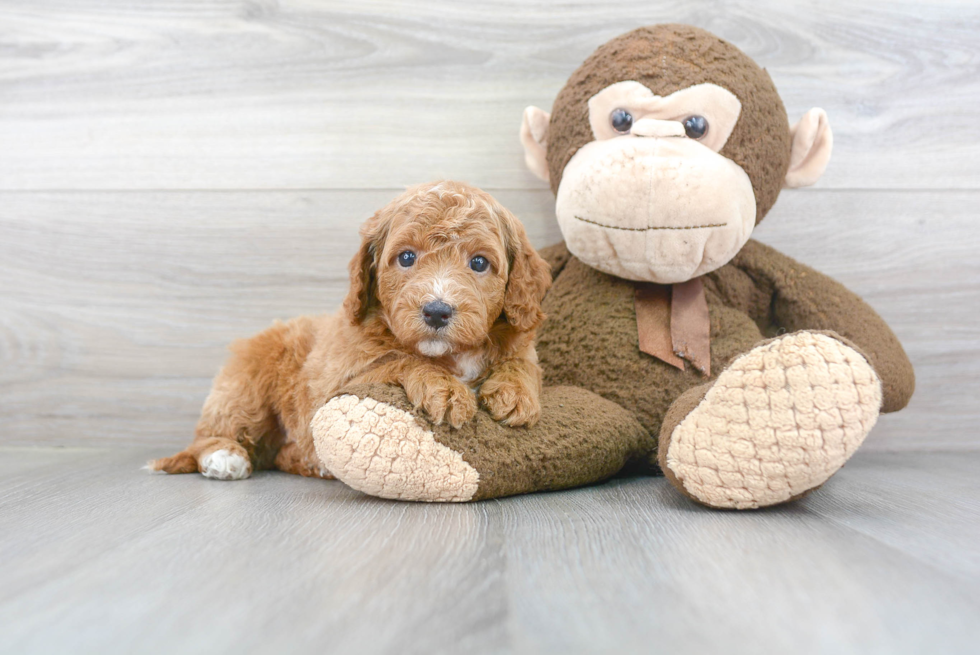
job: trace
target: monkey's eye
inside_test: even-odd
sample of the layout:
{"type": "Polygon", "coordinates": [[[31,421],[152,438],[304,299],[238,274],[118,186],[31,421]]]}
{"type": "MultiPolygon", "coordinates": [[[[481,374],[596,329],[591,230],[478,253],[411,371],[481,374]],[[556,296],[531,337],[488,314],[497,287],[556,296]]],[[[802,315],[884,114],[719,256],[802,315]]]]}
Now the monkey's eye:
{"type": "Polygon", "coordinates": [[[694,115],[696,116],[691,116],[684,120],[683,124],[685,129],[686,134],[689,138],[696,139],[702,138],[706,133],[708,129],[708,124],[705,118],[702,116],[694,115]]]}
{"type": "Polygon", "coordinates": [[[476,256],[471,259],[469,264],[471,269],[477,272],[482,272],[486,271],[489,265],[488,261],[485,257],[481,256],[476,256]]]}
{"type": "Polygon", "coordinates": [[[631,114],[624,109],[619,108],[612,111],[610,118],[611,124],[614,130],[624,134],[630,131],[633,123],[633,118],[631,114]]]}
{"type": "Polygon", "coordinates": [[[411,251],[404,251],[399,254],[397,258],[399,265],[405,268],[411,267],[415,263],[416,259],[416,254],[411,251]]]}

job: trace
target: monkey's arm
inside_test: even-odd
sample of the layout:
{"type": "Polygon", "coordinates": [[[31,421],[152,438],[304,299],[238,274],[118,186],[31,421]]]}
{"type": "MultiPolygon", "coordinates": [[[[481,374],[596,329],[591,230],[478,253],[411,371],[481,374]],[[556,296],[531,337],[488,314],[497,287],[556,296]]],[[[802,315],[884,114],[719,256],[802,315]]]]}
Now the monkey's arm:
{"type": "Polygon", "coordinates": [[[538,250],[538,254],[548,263],[551,268],[552,280],[554,280],[558,275],[572,256],[566,246],[565,242],[564,241],[551,245],[538,250]]]}
{"type": "Polygon", "coordinates": [[[384,384],[396,384],[402,387],[410,401],[417,407],[422,407],[437,426],[445,420],[456,429],[472,418],[477,409],[476,397],[472,390],[453,376],[444,368],[436,365],[427,359],[413,355],[400,354],[360,374],[349,381],[348,385],[377,383],[384,384]]]}
{"type": "Polygon", "coordinates": [[[789,331],[806,330],[830,330],[855,343],[870,360],[882,382],[883,392],[883,413],[898,411],[907,405],[914,391],[915,381],[913,368],[900,342],[882,318],[858,296],[836,281],[794,260],[766,245],[750,240],[731,263],[752,277],[758,288],[766,291],[770,296],[768,321],[775,327],[789,331]]]}

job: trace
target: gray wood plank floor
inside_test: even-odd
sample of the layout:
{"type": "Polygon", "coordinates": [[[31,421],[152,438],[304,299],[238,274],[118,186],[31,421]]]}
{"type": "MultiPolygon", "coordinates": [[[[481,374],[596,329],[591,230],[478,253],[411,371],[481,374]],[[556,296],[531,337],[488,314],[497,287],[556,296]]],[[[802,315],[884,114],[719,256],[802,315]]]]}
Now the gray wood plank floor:
{"type": "Polygon", "coordinates": [[[980,630],[980,453],[861,453],[820,492],[792,506],[751,513],[719,512],[696,507],[657,478],[620,479],[592,488],[455,506],[396,503],[363,496],[338,483],[263,472],[248,481],[224,483],[193,476],[148,476],[137,467],[160,449],[55,449],[0,448],[0,651],[12,653],[252,652],[439,653],[602,653],[611,652],[838,653],[974,653],[980,630]]]}
{"type": "Polygon", "coordinates": [[[980,637],[980,77],[980,4],[958,1],[820,2],[690,0],[615,6],[591,0],[390,1],[264,0],[0,0],[0,653],[260,652],[488,652],[975,653],[980,637]],[[264,472],[237,484],[145,475],[139,464],[185,444],[227,343],[294,315],[332,311],[342,296],[359,223],[409,184],[450,176],[484,186],[521,217],[539,247],[559,239],[550,191],[525,170],[516,132],[525,105],[549,106],[570,72],[600,43],[635,26],[659,22],[700,24],[741,47],[769,70],[793,120],[814,105],[829,111],[836,147],[827,174],[814,189],[785,192],[755,236],[839,279],[869,300],[900,336],[917,370],[918,390],[908,410],[882,419],[855,459],[821,491],[790,507],[738,514],[702,510],[675,494],[663,479],[621,479],[593,488],[460,506],[405,505],[368,498],[338,484],[264,472]]]}

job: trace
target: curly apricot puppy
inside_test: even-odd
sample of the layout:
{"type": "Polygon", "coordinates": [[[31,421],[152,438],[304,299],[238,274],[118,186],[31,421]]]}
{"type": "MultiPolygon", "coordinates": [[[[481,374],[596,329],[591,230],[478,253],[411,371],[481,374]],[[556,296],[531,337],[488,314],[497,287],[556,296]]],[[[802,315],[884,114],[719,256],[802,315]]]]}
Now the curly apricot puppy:
{"type": "Polygon", "coordinates": [[[531,246],[521,223],[487,193],[459,182],[447,181],[414,186],[374,215],[361,229],[362,245],[350,265],[351,287],[339,315],[300,317],[233,344],[231,359],[218,375],[206,400],[193,443],[180,454],[148,463],[148,469],[170,473],[200,472],[206,476],[221,479],[244,479],[255,469],[272,468],[307,476],[332,477],[318,462],[308,428],[313,414],[344,385],[358,381],[400,384],[416,407],[422,407],[437,424],[444,421],[457,428],[473,417],[480,402],[494,418],[512,426],[531,425],[539,419],[541,376],[534,347],[535,331],[544,318],[539,304],[551,282],[549,266],[531,246]]]}

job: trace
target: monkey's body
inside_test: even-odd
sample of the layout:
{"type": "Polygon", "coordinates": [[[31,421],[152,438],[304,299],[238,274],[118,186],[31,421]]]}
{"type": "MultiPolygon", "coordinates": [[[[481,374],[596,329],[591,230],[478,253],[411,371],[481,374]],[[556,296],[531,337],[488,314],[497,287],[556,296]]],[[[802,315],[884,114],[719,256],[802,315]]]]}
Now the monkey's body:
{"type": "Polygon", "coordinates": [[[570,254],[563,243],[544,249],[541,254],[552,264],[555,280],[543,306],[550,319],[539,333],[538,352],[547,385],[570,385],[586,389],[629,410],[651,439],[637,444],[633,459],[658,471],[658,434],[666,437],[689,412],[681,410],[675,420],[664,423],[669,411],[685,393],[695,390],[699,401],[715,379],[738,357],[780,335],[799,330],[834,336],[871,362],[882,384],[883,411],[895,411],[905,406],[913,391],[911,366],[896,337],[874,310],[840,284],[768,247],[750,240],[733,261],[703,277],[711,328],[711,376],[705,377],[688,364],[683,371],[639,350],[634,303],[635,283],[594,270],[570,254]],[[830,318],[820,309],[830,302],[843,312],[830,318]]]}
{"type": "Polygon", "coordinates": [[[639,350],[634,303],[635,283],[602,273],[578,261],[562,243],[540,251],[552,267],[555,280],[543,303],[549,319],[539,332],[537,348],[546,386],[569,385],[587,389],[632,411],[642,426],[652,435],[658,435],[670,404],[687,390],[716,378],[735,358],[767,339],[801,329],[835,332],[871,360],[883,384],[886,411],[895,411],[907,404],[913,390],[911,366],[896,337],[878,315],[857,296],[829,278],[756,241],[750,241],[732,262],[704,276],[705,293],[711,318],[711,377],[705,377],[688,364],[682,371],[639,350]],[[820,304],[827,301],[828,290],[837,306],[848,308],[840,317],[821,320],[820,304]],[[792,306],[787,312],[784,308],[788,300],[792,306]]]}
{"type": "MultiPolygon", "coordinates": [[[[689,364],[682,370],[640,351],[634,302],[635,286],[633,282],[609,275],[588,266],[570,254],[563,243],[540,251],[551,264],[555,280],[543,306],[549,318],[540,333],[537,346],[546,385],[569,385],[585,388],[630,410],[648,433],[656,437],[670,404],[685,391],[709,380],[689,364]]],[[[750,314],[751,297],[732,299],[716,282],[717,275],[737,279],[740,271],[730,264],[706,276],[705,289],[711,321],[711,371],[716,375],[736,356],[748,350],[766,337],[750,314]]]]}
{"type": "Polygon", "coordinates": [[[564,243],[542,251],[556,278],[543,303],[548,319],[538,332],[538,354],[545,378],[540,424],[510,431],[482,416],[457,431],[430,424],[408,404],[400,389],[351,387],[321,409],[311,425],[323,463],[342,481],[374,495],[411,500],[473,500],[584,484],[610,477],[632,461],[657,467],[680,492],[711,507],[745,509],[791,501],[820,486],[857,450],[881,413],[904,408],[914,389],[914,372],[896,336],[870,307],[837,282],[749,238],[783,188],[814,184],[828,162],[833,138],[824,111],[813,108],[793,128],[769,75],[737,48],[704,31],[689,26],[663,25],[634,30],[603,45],[570,77],[549,114],[531,106],[525,112],[521,135],[529,168],[551,184],[564,243]],[[402,448],[407,424],[412,446],[402,448]]]}

